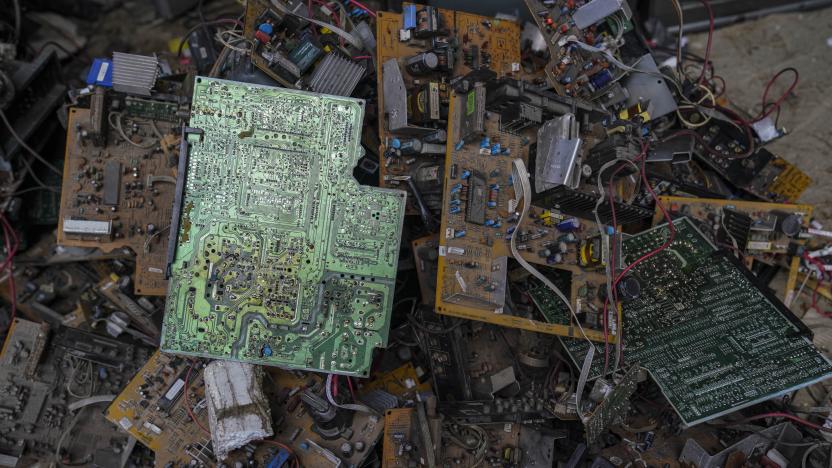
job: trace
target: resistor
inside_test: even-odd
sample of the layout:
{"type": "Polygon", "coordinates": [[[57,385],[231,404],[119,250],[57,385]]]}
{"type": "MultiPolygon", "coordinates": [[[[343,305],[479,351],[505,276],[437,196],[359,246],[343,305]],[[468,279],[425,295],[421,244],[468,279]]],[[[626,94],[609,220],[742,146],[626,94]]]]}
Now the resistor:
{"type": "Polygon", "coordinates": [[[497,155],[501,153],[501,147],[500,143],[494,143],[491,147],[491,154],[493,155],[497,155]]]}
{"type": "Polygon", "coordinates": [[[488,200],[487,205],[490,208],[496,208],[497,206],[498,198],[499,194],[499,190],[491,189],[489,191],[489,196],[488,200]]]}
{"type": "Polygon", "coordinates": [[[466,169],[464,170],[463,170],[460,178],[463,180],[464,180],[468,179],[471,175],[471,171],[466,169]]]}
{"type": "Polygon", "coordinates": [[[457,183],[451,187],[450,192],[451,194],[458,193],[462,190],[463,186],[461,183],[457,183]]]}

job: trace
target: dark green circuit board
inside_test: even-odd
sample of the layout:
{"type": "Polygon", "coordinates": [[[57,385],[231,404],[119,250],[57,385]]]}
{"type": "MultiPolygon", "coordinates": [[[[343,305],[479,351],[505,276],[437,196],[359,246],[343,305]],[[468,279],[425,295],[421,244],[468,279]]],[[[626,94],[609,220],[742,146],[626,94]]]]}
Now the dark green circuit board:
{"type": "Polygon", "coordinates": [[[357,185],[351,172],[363,152],[360,142],[364,103],[360,100],[204,78],[196,79],[190,124],[195,130],[187,135],[190,150],[175,252],[170,268],[171,274],[161,348],[167,352],[353,375],[368,374],[373,348],[386,346],[405,203],[405,192],[357,185]]]}
{"type": "MultiPolygon", "coordinates": [[[[773,296],[757,286],[752,275],[736,261],[716,248],[685,217],[674,221],[676,236],[669,247],[636,266],[632,271],[641,284],[641,297],[623,305],[625,362],[639,364],[649,372],[686,425],[693,425],[784,394],[832,376],[832,364],[812,343],[807,329],[773,296]]],[[[668,238],[669,230],[666,224],[624,240],[624,260],[627,265],[663,244],[668,238]]],[[[563,341],[573,359],[580,363],[586,354],[587,344],[563,341]]],[[[603,347],[592,365],[603,366],[603,347]]],[[[557,307],[554,301],[538,301],[538,306],[557,307]]],[[[537,298],[544,295],[536,291],[537,298]]]]}

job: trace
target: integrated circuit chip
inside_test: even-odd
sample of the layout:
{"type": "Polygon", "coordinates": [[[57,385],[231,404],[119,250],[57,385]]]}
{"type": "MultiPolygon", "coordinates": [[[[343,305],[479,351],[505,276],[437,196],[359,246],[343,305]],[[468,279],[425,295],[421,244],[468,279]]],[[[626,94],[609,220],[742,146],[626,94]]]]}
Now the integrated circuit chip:
{"type": "Polygon", "coordinates": [[[198,131],[188,134],[190,150],[175,254],[170,267],[171,274],[161,348],[168,352],[354,375],[367,375],[373,348],[386,346],[405,203],[405,192],[357,185],[351,173],[362,153],[360,142],[364,101],[240,83],[201,77],[196,80],[190,125],[198,131]]]}

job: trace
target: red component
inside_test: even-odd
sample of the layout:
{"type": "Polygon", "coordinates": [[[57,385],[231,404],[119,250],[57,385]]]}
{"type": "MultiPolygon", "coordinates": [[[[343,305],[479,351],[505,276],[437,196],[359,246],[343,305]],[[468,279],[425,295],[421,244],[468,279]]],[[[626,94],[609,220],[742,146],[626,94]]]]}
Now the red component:
{"type": "Polygon", "coordinates": [[[551,18],[546,18],[545,22],[546,24],[551,26],[553,23],[553,19],[551,18]]]}
{"type": "Polygon", "coordinates": [[[263,32],[264,31],[257,30],[255,33],[255,39],[263,43],[268,43],[271,39],[269,35],[263,32]]]}
{"type": "Polygon", "coordinates": [[[570,8],[570,10],[575,8],[575,1],[573,0],[567,0],[566,5],[569,10],[570,8]]]}
{"type": "Polygon", "coordinates": [[[593,34],[590,32],[585,35],[585,42],[592,44],[594,43],[594,34],[593,34]]]}
{"type": "Polygon", "coordinates": [[[560,28],[561,33],[566,33],[568,30],[568,25],[565,23],[561,25],[560,28]]]}

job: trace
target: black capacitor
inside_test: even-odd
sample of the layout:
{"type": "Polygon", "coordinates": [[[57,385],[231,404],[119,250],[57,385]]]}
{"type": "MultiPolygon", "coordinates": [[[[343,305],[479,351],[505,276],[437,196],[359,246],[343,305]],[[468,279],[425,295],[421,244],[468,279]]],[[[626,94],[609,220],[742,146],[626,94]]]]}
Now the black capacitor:
{"type": "Polygon", "coordinates": [[[415,154],[421,153],[423,145],[422,141],[418,139],[414,138],[412,139],[402,140],[399,149],[402,155],[406,155],[415,154]]]}
{"type": "Polygon", "coordinates": [[[443,129],[438,129],[423,137],[422,136],[422,140],[427,143],[445,143],[447,140],[447,132],[443,129]]]}
{"type": "Polygon", "coordinates": [[[450,178],[452,179],[456,179],[457,177],[458,166],[455,163],[451,165],[450,172],[450,178]]]}
{"type": "Polygon", "coordinates": [[[640,295],[641,289],[640,282],[633,276],[628,276],[623,278],[618,285],[618,292],[619,298],[625,301],[629,301],[637,299],[640,295]]]}
{"type": "Polygon", "coordinates": [[[802,216],[798,214],[789,214],[778,219],[779,223],[779,230],[787,236],[792,237],[796,237],[800,233],[802,226],[802,216]]]}
{"type": "Polygon", "coordinates": [[[428,74],[433,72],[437,67],[439,63],[437,55],[432,52],[425,52],[409,57],[405,61],[405,66],[409,73],[415,76],[428,74]]]}

